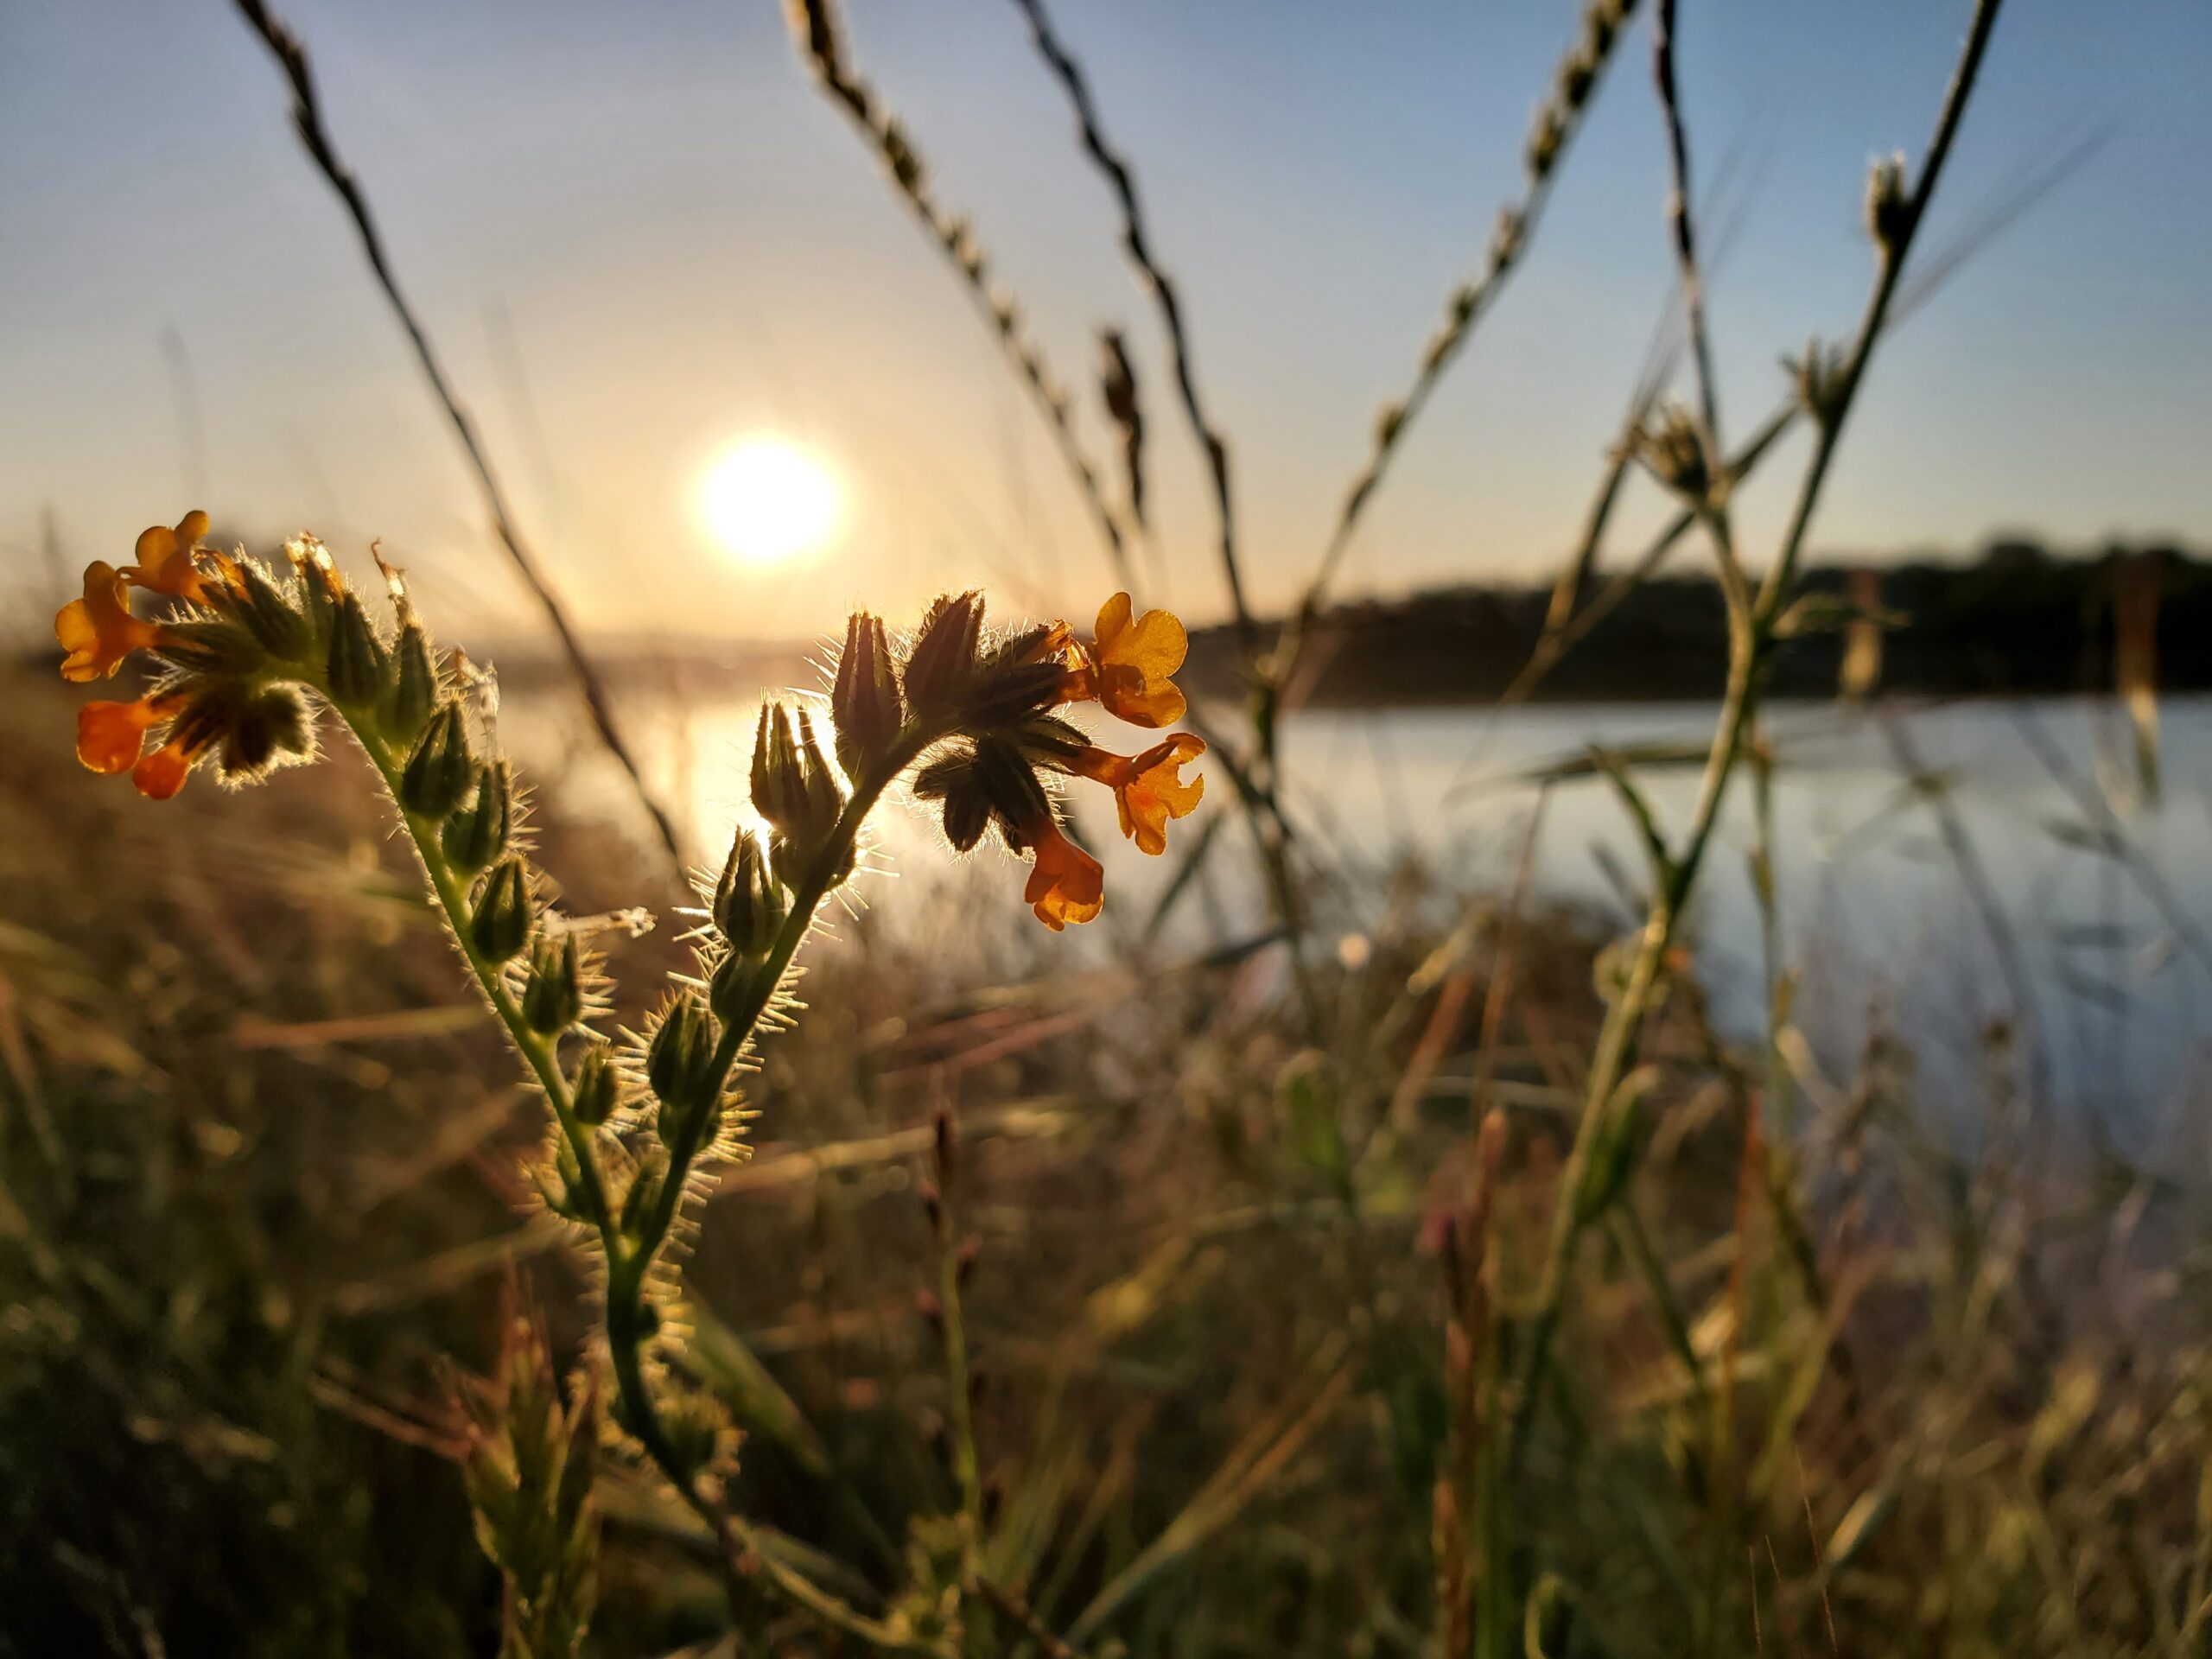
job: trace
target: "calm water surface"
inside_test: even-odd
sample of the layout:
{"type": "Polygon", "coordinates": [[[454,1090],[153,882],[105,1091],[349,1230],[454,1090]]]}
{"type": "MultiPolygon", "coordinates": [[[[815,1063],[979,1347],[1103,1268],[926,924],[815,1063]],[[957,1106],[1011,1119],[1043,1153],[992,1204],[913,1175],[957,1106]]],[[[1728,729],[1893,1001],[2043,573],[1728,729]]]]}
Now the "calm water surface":
{"type": "MultiPolygon", "coordinates": [[[[2146,1155],[2191,1119],[2212,998],[2212,699],[2171,698],[2164,704],[2158,797],[2141,787],[2125,719],[2102,699],[1954,704],[1897,714],[2004,918],[2031,985],[2029,1022],[2059,1096],[2089,1106],[2146,1155]],[[2126,853],[2114,856],[2093,832],[2107,821],[2123,830],[2126,853]],[[2069,770],[2056,777],[2036,739],[2069,770]]],[[[1400,856],[1416,855],[1465,887],[1510,883],[1540,796],[1544,804],[1533,862],[1537,889],[1624,929],[1632,924],[1623,886],[1643,879],[1637,844],[1608,785],[1581,776],[1544,786],[1536,775],[1599,744],[1629,755],[1662,824],[1679,831],[1694,805],[1699,766],[1657,758],[1708,739],[1717,709],[1706,704],[1313,712],[1293,717],[1283,734],[1288,798],[1311,847],[1352,875],[1355,895],[1400,856]]],[[[1978,1032],[2012,1007],[1991,946],[1987,912],[1972,899],[1929,793],[1910,788],[1877,715],[1810,703],[1778,708],[1769,722],[1785,950],[1804,982],[1805,1024],[1821,1052],[1847,1071],[1872,1009],[1916,1038],[1928,1089],[1978,1091],[1978,1032]]],[[[631,704],[627,713],[665,797],[682,804],[700,847],[721,849],[741,806],[759,692],[709,703],[631,704]]],[[[1762,1017],[1757,909],[1748,873],[1752,797],[1740,775],[1707,864],[1696,919],[1701,972],[1725,1020],[1751,1028],[1762,1017]]],[[[523,708],[507,716],[509,741],[577,807],[627,810],[607,763],[558,715],[523,708]]],[[[1077,795],[1077,825],[1108,865],[1110,924],[1141,925],[1168,861],[1145,861],[1119,840],[1103,791],[1077,795]]],[[[911,882],[1019,886],[1018,872],[979,861],[950,868],[914,815],[889,811],[873,861],[911,882]]],[[[1257,920],[1262,901],[1239,858],[1223,864],[1187,925],[1233,930],[1257,920]]],[[[1356,933],[1363,918],[1357,896],[1338,926],[1356,933]]],[[[941,927],[944,906],[915,908],[941,927]]],[[[1226,780],[1215,777],[1209,794],[1226,803],[1226,780]]]]}

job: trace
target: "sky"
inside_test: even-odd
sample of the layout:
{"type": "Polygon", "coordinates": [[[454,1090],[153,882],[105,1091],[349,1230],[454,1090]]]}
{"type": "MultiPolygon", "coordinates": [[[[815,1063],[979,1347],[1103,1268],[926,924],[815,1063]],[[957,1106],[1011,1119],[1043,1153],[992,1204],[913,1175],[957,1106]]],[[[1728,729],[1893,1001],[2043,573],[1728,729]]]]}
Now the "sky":
{"type": "MultiPolygon", "coordinates": [[[[1088,615],[1112,575],[1054,450],[950,272],[798,61],[775,0],[283,0],[314,60],[335,141],[374,206],[398,270],[563,596],[594,631],[783,639],[826,632],[855,602],[899,616],[944,587],[984,584],[1011,609],[1088,615]],[[700,512],[701,476],[735,443],[762,437],[798,446],[835,476],[840,524],[825,545],[774,564],[731,556],[700,512]]],[[[527,620],[465,466],[334,195],[293,139],[276,67],[222,0],[8,0],[0,25],[0,607],[36,615],[70,566],[125,554],[139,528],[204,505],[226,540],[314,529],[357,567],[378,537],[449,633],[527,620]]],[[[1403,392],[1451,288],[1478,264],[1499,206],[1516,194],[1529,116],[1576,22],[1563,0],[1052,0],[1052,13],[1138,176],[1160,259],[1182,287],[1202,387],[1230,442],[1248,581],[1257,607],[1290,603],[1308,577],[1382,404],[1403,392]]],[[[1858,558],[1973,548],[1993,533],[2212,541],[2212,8],[2197,0],[2009,0],[1924,243],[1940,248],[2077,144],[2094,148],[2058,188],[1961,270],[1880,355],[1813,537],[1815,552],[1858,558]]],[[[1408,442],[1344,567],[1347,593],[1542,573],[1573,543],[1672,283],[1661,128],[1640,22],[1611,68],[1522,269],[1408,442]]],[[[1724,434],[1745,433],[1783,395],[1782,354],[1853,327],[1872,273],[1860,212],[1869,158],[1923,147],[1967,16],[1966,0],[1683,0],[1679,49],[1695,186],[1717,252],[1709,283],[1724,434]]],[[[1147,594],[1205,621],[1226,610],[1204,474],[1171,391],[1155,313],[1119,255],[1114,211],[1011,0],[861,0],[847,10],[852,60],[906,122],[946,205],[969,216],[1077,404],[1080,435],[1109,480],[1119,472],[1092,377],[1100,326],[1131,339],[1147,409],[1154,521],[1147,594]]],[[[1742,544],[1770,546],[1802,462],[1789,449],[1744,493],[1742,544]]],[[[1664,507],[1648,485],[1626,506],[1616,557],[1664,507]]]]}

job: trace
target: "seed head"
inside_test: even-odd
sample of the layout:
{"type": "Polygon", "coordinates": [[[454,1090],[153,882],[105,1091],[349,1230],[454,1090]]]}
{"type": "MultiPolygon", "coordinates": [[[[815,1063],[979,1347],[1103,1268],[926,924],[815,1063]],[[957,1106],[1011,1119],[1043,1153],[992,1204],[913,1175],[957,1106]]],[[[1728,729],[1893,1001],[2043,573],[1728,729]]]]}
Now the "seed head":
{"type": "Polygon", "coordinates": [[[1913,207],[1906,188],[1907,161],[1901,152],[1875,160],[1870,167],[1866,207],[1868,231],[1884,259],[1894,257],[1910,232],[1913,207]]]}

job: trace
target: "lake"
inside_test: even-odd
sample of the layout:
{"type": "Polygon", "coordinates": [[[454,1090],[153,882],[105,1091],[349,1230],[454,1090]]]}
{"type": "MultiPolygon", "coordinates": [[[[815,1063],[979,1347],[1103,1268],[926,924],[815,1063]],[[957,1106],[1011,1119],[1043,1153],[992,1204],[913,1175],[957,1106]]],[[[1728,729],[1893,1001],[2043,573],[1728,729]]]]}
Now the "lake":
{"type": "MultiPolygon", "coordinates": [[[[2134,1154],[2163,1161],[2194,1102],[2212,995],[2212,698],[2165,700],[2157,798],[2141,787],[2125,715],[2107,698],[1897,706],[1886,715],[1830,704],[1778,704],[1769,717],[1784,950],[1806,983],[1800,1004],[1817,1048],[1847,1073],[1872,1007],[1914,1039],[1929,1089],[1978,1090],[1979,1033],[2012,1009],[1986,906],[1970,893],[1954,844],[1980,873],[2030,988],[2024,1039],[2044,1055],[2056,1098],[2088,1109],[2134,1154]],[[1912,788],[1885,728],[1894,719],[1933,788],[1912,788]]],[[[1286,798],[1313,854],[1351,877],[1338,931],[1357,933],[1392,861],[1415,854],[1464,887],[1510,887],[1540,794],[1546,798],[1533,862],[1535,887],[1626,930],[1633,918],[1621,889],[1643,879],[1637,842],[1609,785],[1586,776],[1544,786],[1534,775],[1599,743],[1624,754],[1703,744],[1718,711],[1711,704],[1609,705],[1301,712],[1283,728],[1286,798]]],[[[626,698],[626,715],[664,797],[677,804],[700,847],[721,850],[742,803],[759,691],[681,704],[626,698]]],[[[1757,906],[1747,867],[1753,815],[1746,775],[1738,776],[1707,863],[1694,925],[1700,974],[1725,1023],[1749,1032],[1764,1018],[1757,906]]],[[[510,744],[575,807],[635,818],[617,778],[570,719],[534,697],[503,716],[510,744]]],[[[1018,918],[1019,872],[992,855],[950,866],[926,821],[897,807],[885,812],[871,862],[910,881],[1003,884],[1006,916],[1018,918]]],[[[1101,931],[1127,934],[1142,924],[1172,860],[1146,861],[1119,839],[1103,791],[1075,794],[1077,830],[1107,865],[1109,901],[1101,931]]],[[[1255,925],[1264,912],[1236,835],[1205,896],[1213,926],[1255,925]]],[[[1692,808],[1699,766],[1653,761],[1636,769],[1662,826],[1678,831],[1692,808]]],[[[1209,802],[1231,803],[1225,779],[1211,777],[1209,802]]],[[[976,927],[997,919],[986,900],[976,927]]]]}

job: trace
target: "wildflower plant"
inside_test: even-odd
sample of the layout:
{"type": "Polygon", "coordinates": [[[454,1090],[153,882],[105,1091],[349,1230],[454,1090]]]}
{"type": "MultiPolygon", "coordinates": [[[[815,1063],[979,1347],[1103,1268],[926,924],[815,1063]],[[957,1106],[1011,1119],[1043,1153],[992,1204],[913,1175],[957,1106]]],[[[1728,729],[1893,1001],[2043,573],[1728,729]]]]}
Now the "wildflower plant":
{"type": "MultiPolygon", "coordinates": [[[[978,592],[941,597],[903,642],[867,612],[850,618],[825,708],[773,700],[761,709],[749,781],[758,821],[738,827],[718,874],[702,880],[696,972],[671,987],[639,1033],[619,1042],[599,1029],[612,1007],[589,925],[562,914],[529,852],[523,801],[484,715],[415,613],[399,573],[386,567],[387,626],[312,536],[287,543],[288,569],[206,549],[206,513],[142,536],[130,566],[90,565],[82,594],[55,619],[67,679],[91,683],[143,655],[156,671],[143,696],[87,703],[79,713],[78,756],[93,772],[129,775],[143,795],[167,800],[201,768],[235,785],[315,757],[318,713],[334,714],[382,780],[461,956],[550,1109],[548,1145],[536,1182],[546,1209],[571,1224],[601,1275],[607,1407],[613,1424],[738,1554],[756,1557],[747,1528],[722,1503],[737,1438],[721,1407],[676,1376],[682,1249],[708,1168],[741,1153],[743,1077],[761,1033],[791,1014],[794,961],[827,897],[855,877],[868,817],[900,779],[940,812],[948,842],[963,854],[991,835],[1033,863],[1023,898],[1053,931],[1096,918],[1105,903],[1102,866],[1071,835],[1059,797],[1065,779],[1098,781],[1115,795],[1122,830],[1147,854],[1164,851],[1167,823],[1196,808],[1204,780],[1180,775],[1205,745],[1179,732],[1131,756],[1097,747],[1064,712],[1084,702],[1154,731],[1186,712],[1173,679],[1188,646],[1181,622],[1114,595],[1086,643],[1061,621],[992,632],[978,592]],[[169,601],[158,616],[132,610],[133,586],[169,601]]],[[[798,1605],[860,1637],[912,1648],[909,1631],[864,1618],[790,1567],[761,1556],[769,1582],[798,1605]]],[[[575,1525],[575,1497],[554,1480],[564,1529],[575,1525]]],[[[501,1548],[512,1601],[532,1595],[501,1548]]],[[[533,1563],[537,1580],[569,1567],[533,1563]]]]}

